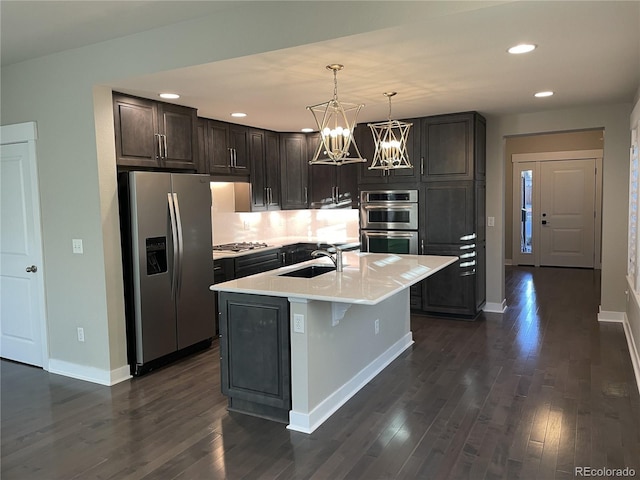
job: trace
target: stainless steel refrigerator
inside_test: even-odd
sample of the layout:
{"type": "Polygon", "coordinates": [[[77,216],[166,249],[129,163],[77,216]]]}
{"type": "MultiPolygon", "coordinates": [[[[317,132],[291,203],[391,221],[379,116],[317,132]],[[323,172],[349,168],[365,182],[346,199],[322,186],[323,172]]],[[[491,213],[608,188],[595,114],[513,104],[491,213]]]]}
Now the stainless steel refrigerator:
{"type": "Polygon", "coordinates": [[[208,346],[215,334],[214,294],[208,289],[213,282],[213,272],[211,222],[211,195],[208,175],[134,171],[122,173],[119,177],[119,194],[125,280],[128,355],[132,374],[139,375],[195,349],[208,346]]]}

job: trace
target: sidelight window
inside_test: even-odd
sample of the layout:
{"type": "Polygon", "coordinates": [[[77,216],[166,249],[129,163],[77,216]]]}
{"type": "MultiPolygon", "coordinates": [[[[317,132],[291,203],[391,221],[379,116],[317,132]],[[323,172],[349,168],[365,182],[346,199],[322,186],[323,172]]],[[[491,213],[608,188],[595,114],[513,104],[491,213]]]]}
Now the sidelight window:
{"type": "Polygon", "coordinates": [[[520,249],[520,253],[532,253],[532,222],[533,200],[533,170],[522,170],[520,173],[520,191],[519,195],[520,201],[520,249]]]}

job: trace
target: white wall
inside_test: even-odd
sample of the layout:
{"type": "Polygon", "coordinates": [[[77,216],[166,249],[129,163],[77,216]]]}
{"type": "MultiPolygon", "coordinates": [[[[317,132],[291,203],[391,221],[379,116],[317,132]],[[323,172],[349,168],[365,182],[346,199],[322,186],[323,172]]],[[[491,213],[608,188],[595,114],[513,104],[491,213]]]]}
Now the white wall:
{"type": "MultiPolygon", "coordinates": [[[[626,316],[623,322],[631,356],[636,376],[637,387],[640,389],[640,296],[634,293],[633,284],[633,279],[627,286],[629,293],[625,310],[626,316]]],[[[640,134],[640,87],[636,95],[636,102],[630,118],[630,130],[636,129],[636,135],[640,134]]]]}
{"type": "Polygon", "coordinates": [[[630,138],[629,125],[630,104],[591,106],[569,109],[491,117],[487,118],[487,216],[496,216],[496,227],[487,229],[487,302],[501,302],[504,298],[504,216],[505,204],[504,161],[505,137],[514,135],[599,128],[604,128],[603,193],[602,277],[601,306],[603,310],[621,312],[625,310],[628,190],[628,167],[630,138]]]}
{"type": "Polygon", "coordinates": [[[340,16],[321,2],[234,2],[216,14],[4,67],[1,71],[2,99],[0,113],[2,125],[33,121],[38,125],[38,167],[41,190],[44,267],[50,358],[60,364],[82,367],[85,371],[107,373],[122,369],[126,364],[119,239],[117,230],[114,156],[105,139],[113,138],[113,129],[106,117],[112,114],[107,92],[101,87],[114,80],[275,50],[394,26],[403,22],[438,14],[437,10],[460,7],[441,5],[434,9],[429,2],[375,2],[375,9],[369,2],[346,2],[340,4],[340,16]],[[81,238],[84,242],[84,255],[72,255],[71,238],[81,238]],[[84,326],[86,342],[76,341],[76,326],[84,326]]]}

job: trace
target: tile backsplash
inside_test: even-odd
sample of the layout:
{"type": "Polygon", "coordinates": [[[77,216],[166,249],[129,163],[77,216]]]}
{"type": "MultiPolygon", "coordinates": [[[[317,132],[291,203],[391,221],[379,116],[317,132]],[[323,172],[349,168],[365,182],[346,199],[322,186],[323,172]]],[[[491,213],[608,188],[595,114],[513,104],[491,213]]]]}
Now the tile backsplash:
{"type": "Polygon", "coordinates": [[[233,183],[211,183],[212,195],[212,245],[243,241],[266,242],[273,241],[282,237],[298,237],[306,239],[316,239],[328,241],[343,241],[357,239],[359,232],[359,214],[357,209],[284,210],[280,211],[256,212],[235,212],[233,183]]]}

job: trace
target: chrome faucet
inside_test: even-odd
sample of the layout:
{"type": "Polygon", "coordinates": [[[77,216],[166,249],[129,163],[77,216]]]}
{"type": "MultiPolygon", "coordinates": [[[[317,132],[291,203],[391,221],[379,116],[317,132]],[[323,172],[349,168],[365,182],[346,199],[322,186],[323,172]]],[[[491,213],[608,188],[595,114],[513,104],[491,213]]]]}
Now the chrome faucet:
{"type": "Polygon", "coordinates": [[[327,250],[322,250],[320,249],[312,251],[311,254],[312,257],[325,256],[331,259],[335,266],[337,272],[343,272],[343,267],[342,250],[338,247],[334,245],[330,245],[335,249],[335,257],[327,250]]]}

